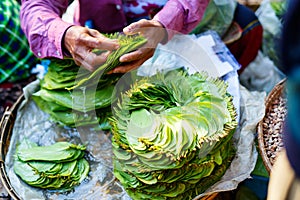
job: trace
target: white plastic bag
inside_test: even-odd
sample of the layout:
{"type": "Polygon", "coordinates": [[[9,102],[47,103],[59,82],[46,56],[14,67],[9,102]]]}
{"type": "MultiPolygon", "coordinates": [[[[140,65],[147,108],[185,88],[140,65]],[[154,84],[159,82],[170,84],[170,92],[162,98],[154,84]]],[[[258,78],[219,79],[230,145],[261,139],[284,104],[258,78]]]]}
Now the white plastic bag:
{"type": "Polygon", "coordinates": [[[268,93],[270,92],[277,83],[285,77],[285,75],[277,68],[269,57],[265,55],[260,51],[259,52],[257,56],[254,61],[250,63],[240,76],[239,79],[240,79],[240,83],[244,86],[249,90],[254,91],[264,91],[268,93]]]}

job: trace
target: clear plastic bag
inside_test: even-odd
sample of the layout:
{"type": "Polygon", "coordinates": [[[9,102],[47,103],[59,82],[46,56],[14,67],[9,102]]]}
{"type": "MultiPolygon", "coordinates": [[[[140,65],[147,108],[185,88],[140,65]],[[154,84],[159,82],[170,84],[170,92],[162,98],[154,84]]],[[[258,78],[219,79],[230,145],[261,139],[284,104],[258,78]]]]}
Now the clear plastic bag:
{"type": "MultiPolygon", "coordinates": [[[[279,44],[281,35],[282,25],[282,19],[279,18],[274,10],[271,5],[271,1],[267,0],[263,0],[260,5],[260,6],[256,11],[255,13],[263,27],[263,39],[262,50],[265,55],[269,57],[280,70],[284,71],[282,66],[280,62],[279,53],[279,44]]],[[[285,2],[285,0],[280,1],[285,2]]]]}
{"type": "Polygon", "coordinates": [[[237,4],[237,2],[233,0],[211,0],[208,5],[201,21],[192,32],[192,33],[197,34],[209,30],[213,30],[215,31],[221,36],[225,33],[230,26],[232,22],[234,16],[234,12],[237,4]]]}

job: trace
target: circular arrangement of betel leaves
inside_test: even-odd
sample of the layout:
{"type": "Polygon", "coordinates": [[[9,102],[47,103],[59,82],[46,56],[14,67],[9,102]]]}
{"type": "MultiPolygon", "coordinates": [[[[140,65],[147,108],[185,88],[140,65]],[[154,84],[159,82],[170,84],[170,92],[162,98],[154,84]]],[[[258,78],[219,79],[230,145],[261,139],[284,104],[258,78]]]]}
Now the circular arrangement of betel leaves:
{"type": "Polygon", "coordinates": [[[221,179],[229,165],[235,153],[232,137],[237,125],[235,109],[232,102],[232,97],[227,92],[227,86],[224,81],[208,77],[205,73],[197,73],[190,75],[185,70],[176,70],[166,73],[158,73],[151,77],[143,77],[132,85],[130,89],[122,93],[113,111],[112,125],[113,139],[113,152],[114,174],[133,199],[190,199],[204,192],[207,188],[221,179]]]}

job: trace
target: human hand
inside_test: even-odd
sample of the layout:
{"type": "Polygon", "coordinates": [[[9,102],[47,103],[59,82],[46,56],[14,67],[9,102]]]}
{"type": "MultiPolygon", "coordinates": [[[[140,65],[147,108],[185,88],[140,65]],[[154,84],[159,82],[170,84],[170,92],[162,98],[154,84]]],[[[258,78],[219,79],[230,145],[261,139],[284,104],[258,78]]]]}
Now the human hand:
{"type": "Polygon", "coordinates": [[[102,65],[106,60],[111,50],[115,50],[120,47],[117,40],[110,39],[106,37],[97,31],[95,30],[80,26],[71,26],[66,32],[63,41],[65,48],[69,51],[73,58],[75,62],[78,66],[82,66],[90,71],[94,71],[98,66],[102,65]],[[95,49],[104,50],[105,52],[98,55],[92,52],[95,49]]]}
{"type": "Polygon", "coordinates": [[[120,57],[120,62],[122,62],[122,65],[115,68],[108,73],[125,73],[129,71],[137,68],[142,64],[148,59],[153,56],[156,47],[157,47],[158,43],[162,42],[166,39],[167,35],[166,31],[163,27],[161,23],[155,20],[147,20],[143,19],[141,20],[133,23],[123,29],[123,32],[127,35],[141,34],[142,35],[147,39],[147,43],[146,44],[135,51],[125,54],[120,57]]]}

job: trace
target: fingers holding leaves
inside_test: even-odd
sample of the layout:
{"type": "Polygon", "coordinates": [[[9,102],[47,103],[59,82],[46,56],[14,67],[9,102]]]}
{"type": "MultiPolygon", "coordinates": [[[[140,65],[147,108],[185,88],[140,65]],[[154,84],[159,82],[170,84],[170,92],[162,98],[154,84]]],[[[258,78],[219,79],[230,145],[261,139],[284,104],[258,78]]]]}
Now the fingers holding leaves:
{"type": "Polygon", "coordinates": [[[85,27],[77,26],[71,26],[66,32],[63,41],[65,47],[69,52],[73,58],[76,64],[80,66],[81,65],[90,71],[94,71],[97,67],[105,62],[109,53],[115,49],[119,48],[118,40],[113,40],[106,37],[97,31],[92,29],[89,29],[85,27]],[[104,53],[95,54],[93,51],[94,49],[98,49],[104,52],[104,53]]]}
{"type": "Polygon", "coordinates": [[[122,55],[119,60],[123,63],[122,65],[116,68],[109,73],[124,73],[133,69],[135,69],[145,62],[148,59],[153,56],[155,50],[157,46],[160,42],[164,41],[167,35],[167,33],[160,22],[153,20],[147,20],[143,19],[139,21],[131,24],[123,29],[123,32],[127,35],[134,35],[139,34],[146,38],[147,39],[147,43],[138,49],[132,52],[122,55]]]}
{"type": "MultiPolygon", "coordinates": [[[[105,63],[109,54],[120,47],[120,45],[117,39],[111,39],[103,35],[99,32],[95,30],[84,27],[78,26],[71,26],[66,32],[64,38],[63,43],[65,47],[69,52],[72,56],[77,65],[81,65],[90,71],[94,71],[96,69],[101,65],[105,63]],[[97,49],[97,52],[93,51],[97,49]]],[[[163,41],[167,34],[167,33],[163,27],[158,21],[152,20],[141,20],[137,22],[130,25],[124,29],[124,33],[128,35],[132,35],[139,34],[147,39],[147,43],[138,49],[134,51],[121,56],[119,60],[123,65],[109,72],[114,73],[124,73],[130,70],[134,69],[138,67],[153,55],[155,49],[160,42],[163,41]]]]}
{"type": "Polygon", "coordinates": [[[166,30],[161,23],[155,20],[147,20],[143,19],[136,22],[135,22],[124,28],[123,31],[126,35],[129,35],[140,34],[147,38],[148,42],[146,43],[150,43],[154,49],[157,45],[159,43],[163,41],[164,41],[167,36],[167,32],[166,30]]]}
{"type": "Polygon", "coordinates": [[[123,55],[120,59],[122,63],[122,65],[115,68],[109,72],[109,74],[114,73],[125,73],[134,69],[136,69],[142,65],[145,61],[152,57],[155,50],[156,49],[154,49],[143,48],[136,51],[123,55]]]}

